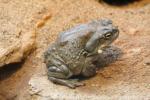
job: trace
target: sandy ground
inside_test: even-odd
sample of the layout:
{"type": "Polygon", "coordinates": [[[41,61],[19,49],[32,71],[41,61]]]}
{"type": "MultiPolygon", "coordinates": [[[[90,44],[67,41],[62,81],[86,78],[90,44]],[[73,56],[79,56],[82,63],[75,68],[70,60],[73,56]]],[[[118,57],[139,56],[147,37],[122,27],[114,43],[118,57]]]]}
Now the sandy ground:
{"type": "MultiPolygon", "coordinates": [[[[102,98],[104,97],[112,99],[118,98],[130,99],[134,100],[135,98],[140,100],[144,99],[146,100],[150,99],[150,27],[150,4],[149,0],[143,0],[125,5],[123,6],[109,5],[105,3],[98,2],[98,0],[38,0],[40,1],[32,0],[23,0],[17,5],[25,6],[32,4],[38,8],[38,6],[42,8],[38,10],[35,8],[36,13],[32,13],[31,16],[33,19],[36,31],[36,44],[37,46],[35,51],[22,63],[10,65],[5,69],[0,70],[2,76],[0,82],[0,99],[5,100],[22,99],[27,100],[35,97],[29,95],[28,90],[28,83],[32,75],[40,75],[45,83],[45,66],[43,62],[42,55],[43,51],[47,48],[48,44],[52,43],[56,38],[58,33],[68,29],[73,26],[90,21],[94,19],[108,18],[113,20],[114,24],[118,25],[120,31],[120,35],[113,45],[115,47],[111,55],[117,55],[118,57],[115,61],[104,67],[99,70],[97,75],[94,77],[83,81],[87,86],[77,88],[76,90],[71,90],[62,86],[53,85],[57,89],[61,91],[53,94],[62,94],[60,92],[69,92],[73,91],[76,96],[83,94],[84,97],[91,94],[92,96],[88,98],[102,98]]],[[[67,97],[64,93],[63,99],[67,97]]],[[[3,0],[7,2],[9,0],[3,0]]],[[[83,99],[81,97],[77,99],[83,99]]],[[[40,82],[36,80],[35,82],[40,82]]]]}

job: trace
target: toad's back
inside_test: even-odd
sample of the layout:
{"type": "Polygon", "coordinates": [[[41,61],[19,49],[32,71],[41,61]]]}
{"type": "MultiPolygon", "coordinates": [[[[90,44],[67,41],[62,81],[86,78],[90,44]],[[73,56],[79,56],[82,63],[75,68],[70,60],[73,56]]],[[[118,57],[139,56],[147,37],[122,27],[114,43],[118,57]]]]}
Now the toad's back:
{"type": "Polygon", "coordinates": [[[88,40],[91,36],[92,35],[90,26],[87,25],[87,24],[84,24],[80,25],[60,34],[57,39],[56,42],[51,45],[47,51],[45,55],[49,58],[50,58],[49,60],[58,58],[59,60],[62,59],[62,60],[67,66],[74,74],[79,74],[80,72],[80,71],[84,65],[84,62],[86,58],[85,59],[85,55],[84,57],[83,54],[85,51],[84,49],[86,44],[88,40]]]}

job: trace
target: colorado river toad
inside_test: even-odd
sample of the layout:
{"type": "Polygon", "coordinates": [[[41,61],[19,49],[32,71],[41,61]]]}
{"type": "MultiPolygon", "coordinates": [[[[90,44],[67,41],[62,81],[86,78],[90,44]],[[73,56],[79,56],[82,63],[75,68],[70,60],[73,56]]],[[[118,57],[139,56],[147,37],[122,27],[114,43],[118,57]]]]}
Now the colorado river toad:
{"type": "Polygon", "coordinates": [[[70,88],[74,88],[85,84],[78,82],[78,79],[72,79],[72,76],[81,75],[85,76],[86,77],[90,77],[96,74],[96,66],[93,64],[92,59],[102,50],[107,46],[111,44],[118,36],[119,35],[119,31],[117,27],[113,26],[112,21],[107,19],[102,19],[104,20],[97,20],[90,22],[86,24],[82,24],[74,27],[64,32],[60,33],[56,41],[52,44],[50,46],[45,52],[44,54],[44,58],[48,71],[48,77],[52,82],[70,87],[70,88]]]}

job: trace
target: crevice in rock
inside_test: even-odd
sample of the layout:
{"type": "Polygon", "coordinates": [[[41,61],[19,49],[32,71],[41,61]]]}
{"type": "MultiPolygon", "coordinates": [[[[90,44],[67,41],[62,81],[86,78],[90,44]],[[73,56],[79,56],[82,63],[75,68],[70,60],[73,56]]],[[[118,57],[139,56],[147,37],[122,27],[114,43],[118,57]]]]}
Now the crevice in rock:
{"type": "Polygon", "coordinates": [[[110,5],[119,6],[124,6],[129,4],[132,3],[140,1],[143,1],[141,0],[99,0],[99,2],[104,2],[110,5]]]}
{"type": "Polygon", "coordinates": [[[25,61],[23,60],[22,62],[9,64],[4,66],[0,68],[0,81],[2,81],[6,79],[12,75],[14,73],[21,68],[25,61]]]}

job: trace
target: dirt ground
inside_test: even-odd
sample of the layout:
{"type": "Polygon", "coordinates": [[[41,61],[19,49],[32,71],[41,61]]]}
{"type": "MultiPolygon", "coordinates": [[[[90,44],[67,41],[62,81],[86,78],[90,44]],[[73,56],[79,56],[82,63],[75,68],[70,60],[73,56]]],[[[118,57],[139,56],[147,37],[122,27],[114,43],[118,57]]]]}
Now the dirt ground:
{"type": "MultiPolygon", "coordinates": [[[[68,93],[74,92],[73,97],[80,95],[79,98],[69,98],[72,99],[80,100],[86,99],[97,100],[100,98],[108,100],[108,97],[110,100],[114,99],[133,100],[150,100],[150,0],[139,0],[135,2],[130,2],[119,5],[120,4],[109,4],[100,0],[38,0],[15,0],[15,2],[6,0],[0,0],[0,5],[3,5],[5,1],[8,7],[10,5],[20,6],[23,8],[25,5],[24,11],[28,6],[33,6],[32,12],[36,11],[30,15],[32,19],[34,26],[32,30],[36,30],[36,50],[30,54],[26,60],[20,63],[7,65],[6,67],[0,70],[0,100],[32,100],[37,99],[36,94],[32,95],[29,92],[29,81],[32,79],[33,75],[37,75],[44,76],[41,80],[45,81],[45,64],[44,66],[42,55],[47,46],[54,41],[59,33],[72,27],[76,25],[90,21],[95,19],[108,18],[112,20],[118,27],[120,31],[120,35],[118,39],[113,44],[113,48],[110,54],[108,54],[106,59],[109,64],[99,69],[97,75],[89,79],[84,80],[83,82],[86,83],[86,86],[77,88],[76,90],[71,90],[62,86],[53,85],[54,87],[61,91],[54,91],[59,93],[50,93],[51,99],[54,94],[61,94],[63,94],[59,92],[68,92],[60,98],[60,95],[56,98],[59,99],[68,99],[68,93]],[[113,59],[112,57],[116,58],[112,63],[108,62],[113,59]],[[92,96],[88,98],[83,98],[90,95],[92,96]]],[[[28,21],[28,18],[24,19],[28,21]]],[[[41,82],[36,80],[35,82],[41,82]]],[[[30,11],[30,9],[27,10],[30,11]]]]}

